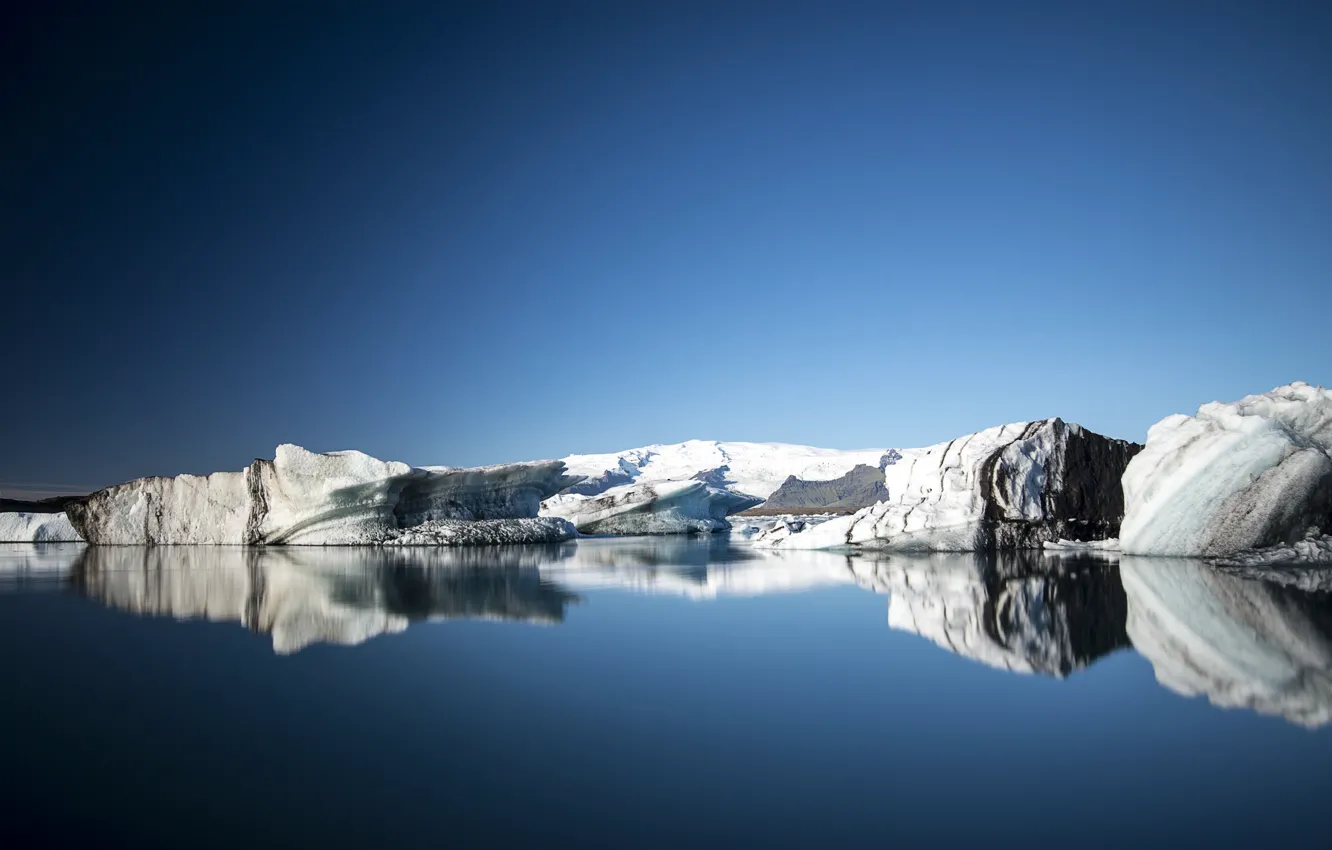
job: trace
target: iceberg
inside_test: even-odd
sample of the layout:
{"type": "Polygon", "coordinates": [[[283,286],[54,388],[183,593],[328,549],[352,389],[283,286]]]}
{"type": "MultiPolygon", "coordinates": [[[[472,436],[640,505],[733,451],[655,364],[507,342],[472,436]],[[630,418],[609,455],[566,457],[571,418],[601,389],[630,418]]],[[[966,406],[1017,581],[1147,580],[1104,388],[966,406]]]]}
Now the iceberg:
{"type": "Polygon", "coordinates": [[[593,496],[570,494],[558,495],[541,503],[542,516],[565,518],[582,533],[635,535],[710,532],[730,529],[725,517],[761,503],[760,499],[713,487],[699,480],[640,483],[617,486],[593,496]]]}
{"type": "Polygon", "coordinates": [[[0,512],[0,542],[19,542],[36,543],[59,542],[80,542],[84,540],[73,527],[65,513],[0,512]]]}
{"type": "Polygon", "coordinates": [[[559,460],[468,469],[416,468],[400,462],[385,462],[355,451],[318,454],[293,445],[280,445],[273,460],[258,459],[243,471],[138,479],[93,493],[65,506],[72,527],[89,543],[128,545],[173,544],[252,545],[372,545],[390,543],[405,536],[412,542],[446,545],[566,538],[570,529],[558,523],[504,523],[535,518],[542,500],[575,482],[559,460]],[[485,522],[464,532],[461,523],[485,522]]]}
{"type": "Polygon", "coordinates": [[[1124,556],[1119,565],[1128,607],[1127,631],[1137,651],[1152,663],[1158,683],[1183,696],[1205,696],[1214,706],[1244,708],[1312,728],[1332,723],[1332,603],[1326,593],[1318,594],[1226,574],[1201,561],[1124,556]]]}
{"type": "Polygon", "coordinates": [[[1122,479],[1126,508],[1120,536],[1122,550],[1128,554],[1215,557],[1230,557],[1242,551],[1297,543],[1313,529],[1332,530],[1332,391],[1298,382],[1230,403],[1213,402],[1201,406],[1194,417],[1177,414],[1161,420],[1149,430],[1146,446],[1129,464],[1122,479]]]}
{"type": "Polygon", "coordinates": [[[888,499],[852,514],[798,530],[787,524],[753,537],[759,546],[816,549],[858,547],[905,551],[976,551],[990,549],[1040,548],[1043,542],[1063,539],[1082,542],[1112,538],[1117,534],[1123,511],[1123,495],[1118,482],[1131,457],[1142,447],[1125,441],[1108,438],[1056,418],[1000,426],[926,448],[902,450],[902,460],[883,468],[888,499]]]}
{"type": "Polygon", "coordinates": [[[848,560],[861,585],[889,594],[888,623],[891,628],[915,633],[956,654],[1002,670],[1026,674],[1037,673],[1062,678],[1119,649],[1128,647],[1125,598],[1116,568],[1104,562],[1072,565],[1044,560],[1036,553],[943,553],[924,556],[888,556],[881,561],[859,556],[848,560]]]}

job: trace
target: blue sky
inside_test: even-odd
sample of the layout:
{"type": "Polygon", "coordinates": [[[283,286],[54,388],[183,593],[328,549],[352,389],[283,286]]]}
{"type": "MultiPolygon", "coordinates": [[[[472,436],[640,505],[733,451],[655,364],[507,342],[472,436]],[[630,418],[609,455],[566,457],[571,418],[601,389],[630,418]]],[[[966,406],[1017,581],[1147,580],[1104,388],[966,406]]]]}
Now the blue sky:
{"type": "Polygon", "coordinates": [[[928,444],[999,423],[1056,415],[1113,436],[1141,439],[1157,418],[1297,380],[1332,384],[1332,344],[1325,320],[1332,260],[1332,19],[1316,3],[624,4],[227,4],[227,15],[182,8],[6,11],[3,179],[3,339],[13,367],[3,420],[0,491],[18,484],[102,485],[140,475],[237,469],[282,441],[423,463],[476,464],[700,438],[797,442],[836,447],[928,444]]]}

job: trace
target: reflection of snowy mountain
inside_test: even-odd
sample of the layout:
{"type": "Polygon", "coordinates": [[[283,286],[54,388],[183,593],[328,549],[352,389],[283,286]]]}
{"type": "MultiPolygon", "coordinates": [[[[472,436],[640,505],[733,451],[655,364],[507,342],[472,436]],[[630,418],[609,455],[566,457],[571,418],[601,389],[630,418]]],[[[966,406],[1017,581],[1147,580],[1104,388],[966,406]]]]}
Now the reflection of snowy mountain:
{"type": "Polygon", "coordinates": [[[666,537],[580,540],[569,558],[543,565],[542,576],[573,588],[623,588],[641,592],[681,595],[693,598],[712,598],[720,596],[753,596],[802,590],[854,582],[845,557],[821,552],[775,552],[732,543],[725,535],[701,537],[666,537]]]}
{"type": "Polygon", "coordinates": [[[1159,683],[1186,696],[1205,695],[1215,706],[1247,708],[1312,727],[1332,723],[1332,596],[1229,575],[1199,562],[1124,556],[1119,563],[1128,604],[1128,632],[1136,649],[1152,662],[1159,683]]]}
{"type": "Polygon", "coordinates": [[[918,633],[948,650],[998,668],[1019,672],[1065,676],[1128,644],[1125,628],[1125,601],[1116,568],[1105,563],[1056,561],[1031,553],[943,553],[924,556],[850,559],[851,567],[862,585],[891,595],[887,620],[892,628],[918,633]]]}
{"type": "Polygon", "coordinates": [[[381,633],[403,631],[411,621],[423,619],[479,618],[551,623],[562,621],[564,608],[575,596],[541,581],[536,566],[568,554],[559,546],[457,549],[404,549],[188,547],[88,547],[72,567],[72,583],[80,592],[110,606],[142,614],[238,622],[255,631],[272,635],[274,650],[285,654],[319,642],[355,644],[381,633]]]}

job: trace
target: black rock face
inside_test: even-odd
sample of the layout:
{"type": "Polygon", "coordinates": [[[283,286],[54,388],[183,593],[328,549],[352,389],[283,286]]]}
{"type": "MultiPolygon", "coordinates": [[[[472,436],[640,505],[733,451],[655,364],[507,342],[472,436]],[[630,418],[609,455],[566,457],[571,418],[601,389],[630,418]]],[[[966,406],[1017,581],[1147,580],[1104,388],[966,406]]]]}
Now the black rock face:
{"type": "Polygon", "coordinates": [[[990,548],[1003,549],[1040,548],[1042,542],[1061,539],[1087,541],[1117,537],[1125,508],[1121,479],[1130,460],[1144,447],[1140,444],[1106,437],[1057,419],[1032,422],[1017,441],[1032,438],[1044,427],[1052,427],[1058,451],[1041,496],[1045,517],[1039,522],[1013,519],[1005,515],[1001,494],[1008,489],[1008,477],[1014,473],[1003,464],[1002,455],[1007,446],[996,449],[983,463],[980,478],[986,509],[986,534],[990,548]]]}
{"type": "Polygon", "coordinates": [[[782,484],[761,506],[765,509],[798,509],[827,508],[831,510],[857,510],[888,498],[889,494],[884,485],[885,477],[882,469],[860,464],[839,478],[822,481],[806,481],[790,475],[782,484]]]}

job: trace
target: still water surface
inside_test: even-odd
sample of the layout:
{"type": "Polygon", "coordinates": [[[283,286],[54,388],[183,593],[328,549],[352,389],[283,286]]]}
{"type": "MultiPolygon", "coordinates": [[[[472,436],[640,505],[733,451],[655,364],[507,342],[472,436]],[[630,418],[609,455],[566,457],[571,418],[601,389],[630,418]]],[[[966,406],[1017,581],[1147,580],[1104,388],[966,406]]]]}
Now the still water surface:
{"type": "Polygon", "coordinates": [[[767,553],[718,537],[590,540],[556,546],[461,550],[264,549],[171,547],[0,546],[0,724],[3,760],[0,839],[4,846],[805,847],[1323,847],[1332,771],[1332,600],[1323,595],[1220,574],[1199,563],[1126,559],[1119,563],[1026,556],[847,557],[822,553],[767,553]]]}

